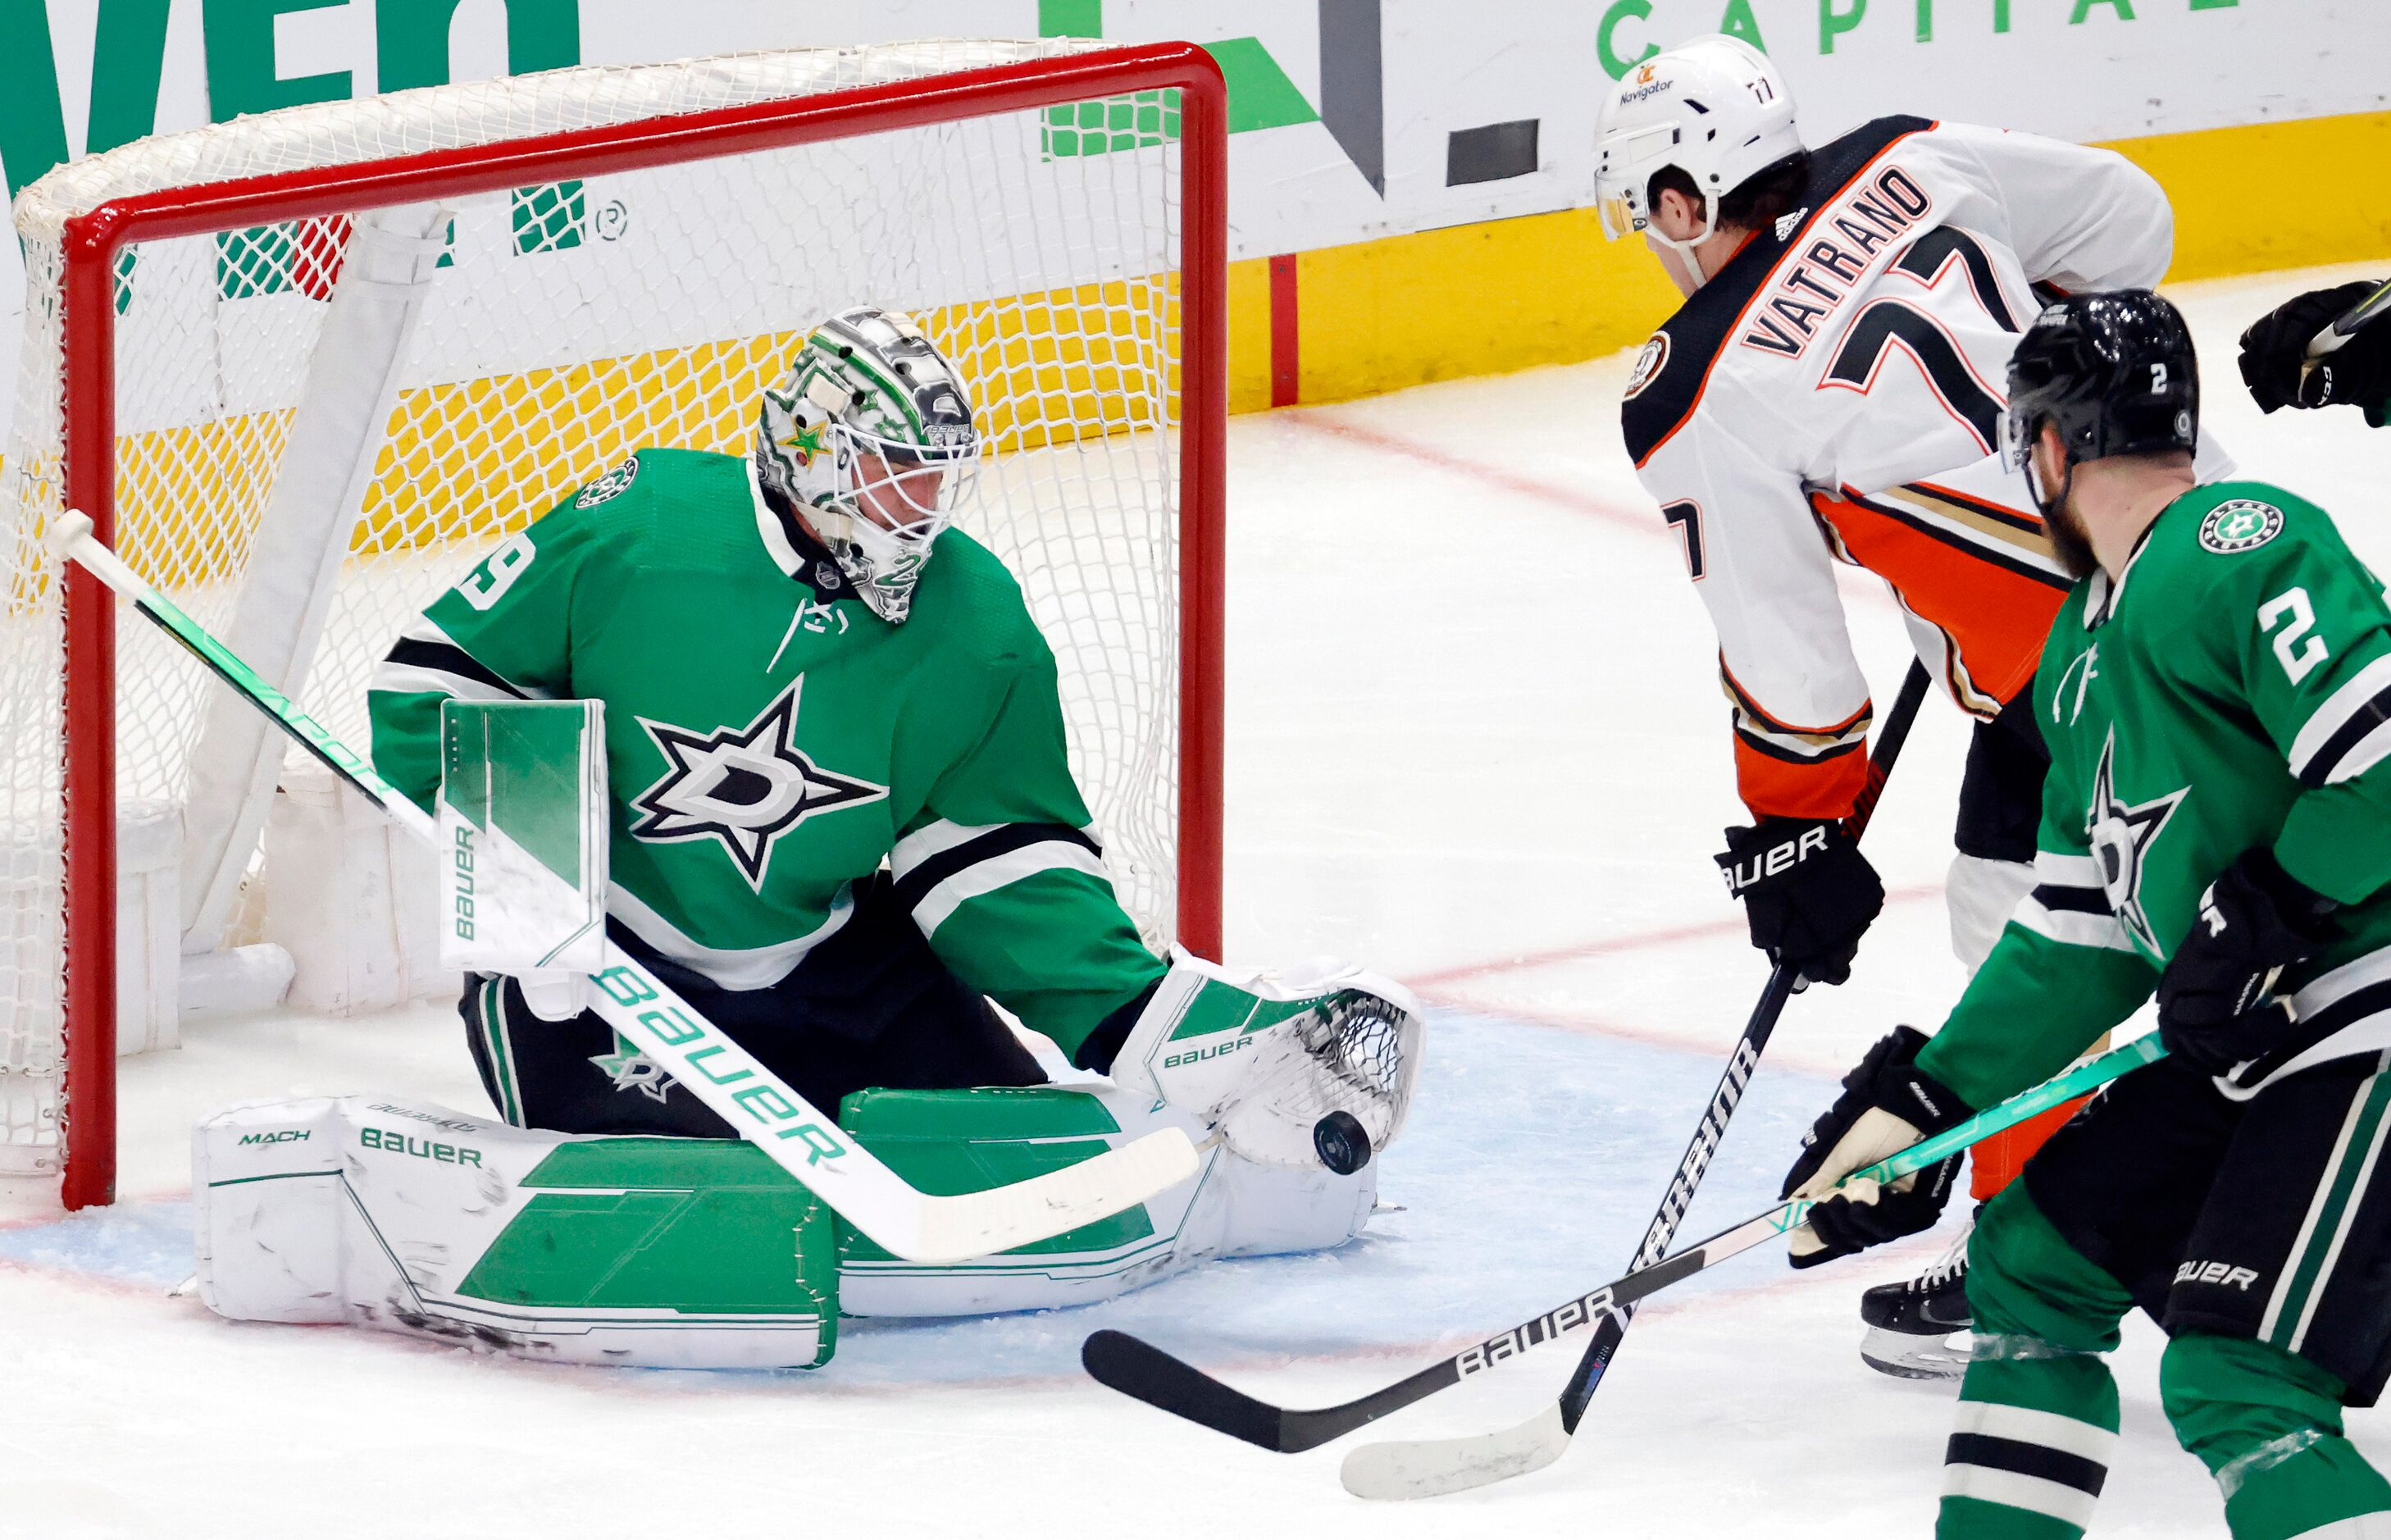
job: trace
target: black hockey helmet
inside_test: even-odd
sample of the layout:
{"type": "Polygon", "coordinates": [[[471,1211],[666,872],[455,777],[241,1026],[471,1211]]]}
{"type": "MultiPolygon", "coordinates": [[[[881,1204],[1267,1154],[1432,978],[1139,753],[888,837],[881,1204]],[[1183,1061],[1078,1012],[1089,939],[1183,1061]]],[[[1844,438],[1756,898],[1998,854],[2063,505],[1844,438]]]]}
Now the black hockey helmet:
{"type": "Polygon", "coordinates": [[[2069,296],[2045,308],[2017,343],[2008,369],[2009,408],[2002,427],[2003,448],[2013,469],[2025,470],[2033,445],[2045,422],[2059,430],[2070,465],[2116,455],[2190,451],[2195,446],[2199,405],[2196,357],[2188,328],[2172,303],[2149,290],[2122,290],[2069,296]]]}

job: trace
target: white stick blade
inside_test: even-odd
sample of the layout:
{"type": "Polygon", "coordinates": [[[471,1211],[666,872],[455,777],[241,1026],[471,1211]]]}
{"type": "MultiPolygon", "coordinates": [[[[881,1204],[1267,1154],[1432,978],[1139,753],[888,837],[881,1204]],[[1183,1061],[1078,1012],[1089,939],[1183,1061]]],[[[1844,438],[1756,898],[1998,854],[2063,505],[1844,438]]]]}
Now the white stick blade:
{"type": "Polygon", "coordinates": [[[66,556],[75,542],[91,534],[94,526],[90,518],[79,511],[68,510],[49,525],[45,541],[55,555],[66,556]]]}
{"type": "MultiPolygon", "coordinates": [[[[918,1262],[949,1262],[987,1256],[1052,1237],[1119,1212],[1196,1175],[1200,1165],[1194,1145],[1180,1129],[1163,1129],[1100,1156],[1035,1178],[975,1194],[924,1198],[919,1232],[901,1254],[918,1262]]],[[[875,1235],[873,1238],[894,1252],[898,1249],[875,1235]]]]}
{"type": "Polygon", "coordinates": [[[1345,1458],[1340,1470],[1341,1484],[1353,1495],[1373,1500],[1410,1500],[1473,1489],[1538,1470],[1554,1462],[1569,1446],[1570,1435],[1563,1430],[1559,1406],[1555,1403],[1523,1424],[1495,1433],[1454,1439],[1388,1442],[1358,1447],[1345,1458]]]}

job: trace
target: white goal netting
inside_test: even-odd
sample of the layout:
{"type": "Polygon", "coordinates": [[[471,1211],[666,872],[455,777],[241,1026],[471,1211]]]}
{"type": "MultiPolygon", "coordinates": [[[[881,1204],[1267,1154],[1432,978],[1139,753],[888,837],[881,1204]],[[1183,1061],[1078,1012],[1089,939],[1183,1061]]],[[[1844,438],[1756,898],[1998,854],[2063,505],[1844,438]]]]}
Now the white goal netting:
{"type": "MultiPolygon", "coordinates": [[[[1178,391],[1181,164],[1175,93],[1152,92],[367,211],[133,244],[117,260],[115,305],[115,546],[129,563],[362,752],[365,678],[404,622],[487,550],[640,447],[745,451],[758,395],[813,322],[864,302],[913,312],[973,384],[993,448],[968,530],[1006,560],[1060,657],[1070,747],[1123,898],[1153,940],[1172,934],[1179,760],[1178,391]]],[[[109,201],[161,189],[480,146],[1074,53],[1097,45],[940,42],[750,55],[658,66],[591,67],[292,110],[136,144],[58,170],[24,192],[15,213],[29,267],[26,329],[0,536],[0,1168],[38,1166],[58,1136],[63,966],[60,575],[39,537],[61,509],[61,238],[68,220],[109,201]]],[[[225,692],[129,609],[116,620],[119,807],[176,810],[185,951],[221,945],[282,753],[225,692]]]]}

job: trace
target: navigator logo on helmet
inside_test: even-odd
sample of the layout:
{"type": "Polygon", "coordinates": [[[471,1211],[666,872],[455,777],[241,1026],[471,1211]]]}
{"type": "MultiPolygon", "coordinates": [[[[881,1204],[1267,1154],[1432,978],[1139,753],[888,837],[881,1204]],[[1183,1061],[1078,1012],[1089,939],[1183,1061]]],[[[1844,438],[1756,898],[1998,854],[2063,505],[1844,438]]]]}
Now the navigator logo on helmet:
{"type": "Polygon", "coordinates": [[[1721,200],[1757,174],[1803,150],[1789,90],[1767,58],[1743,41],[1722,33],[1700,37],[1654,56],[1616,85],[1602,105],[1596,138],[1596,191],[1603,230],[1611,240],[1639,231],[1692,268],[1691,250],[1719,231],[1721,200]],[[1652,226],[1651,178],[1671,166],[1688,176],[1701,196],[1706,222],[1701,235],[1675,240],[1652,226]]]}
{"type": "Polygon", "coordinates": [[[759,482],[768,493],[797,509],[871,610],[892,624],[903,622],[937,537],[973,495],[982,444],[967,388],[950,363],[910,317],[866,306],[840,312],[806,338],[785,381],[764,391],[753,454],[759,482]]]}

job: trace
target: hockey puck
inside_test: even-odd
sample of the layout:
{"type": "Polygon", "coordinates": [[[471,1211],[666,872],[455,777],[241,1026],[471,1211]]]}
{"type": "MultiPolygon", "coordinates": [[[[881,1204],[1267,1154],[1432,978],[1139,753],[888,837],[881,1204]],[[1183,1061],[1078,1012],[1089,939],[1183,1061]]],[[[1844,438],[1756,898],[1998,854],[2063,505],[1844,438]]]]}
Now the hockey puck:
{"type": "Polygon", "coordinates": [[[1313,1140],[1316,1152],[1323,1165],[1338,1176],[1351,1175],[1368,1162],[1373,1153],[1368,1134],[1359,1120],[1351,1113],[1339,1109],[1325,1115],[1314,1124],[1313,1140]]]}

